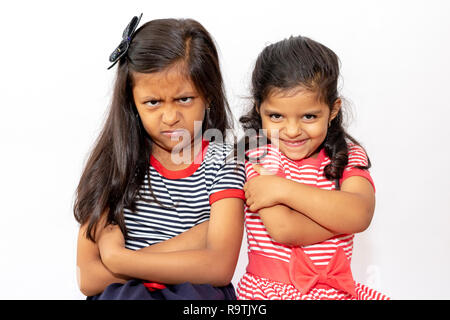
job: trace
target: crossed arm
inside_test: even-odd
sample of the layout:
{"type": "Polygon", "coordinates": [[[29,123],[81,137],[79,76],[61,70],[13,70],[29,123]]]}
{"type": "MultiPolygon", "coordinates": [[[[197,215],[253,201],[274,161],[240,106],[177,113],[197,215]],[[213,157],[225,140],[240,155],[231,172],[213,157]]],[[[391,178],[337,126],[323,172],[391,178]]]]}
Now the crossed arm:
{"type": "Polygon", "coordinates": [[[194,283],[207,283],[218,286],[225,285],[231,281],[239,254],[243,231],[243,200],[236,198],[228,198],[217,201],[211,205],[211,213],[209,222],[205,222],[171,239],[137,251],[129,250],[124,247],[124,239],[118,227],[110,225],[101,230],[97,243],[88,240],[84,235],[86,226],[81,227],[78,239],[77,262],[79,273],[79,282],[80,290],[86,295],[94,295],[100,293],[111,283],[123,283],[131,278],[135,278],[169,284],[181,283],[187,281],[194,283]]]}
{"type": "MultiPolygon", "coordinates": [[[[258,212],[268,232],[275,241],[288,245],[304,246],[326,240],[337,234],[347,234],[360,232],[366,229],[369,225],[373,216],[375,199],[373,187],[367,179],[357,176],[352,176],[343,182],[340,191],[334,190],[324,190],[273,175],[260,175],[248,181],[244,187],[246,195],[246,202],[251,211],[258,212]],[[271,185],[271,193],[267,192],[267,185],[271,185]]],[[[261,171],[261,167],[255,166],[255,170],[261,171]]]]}

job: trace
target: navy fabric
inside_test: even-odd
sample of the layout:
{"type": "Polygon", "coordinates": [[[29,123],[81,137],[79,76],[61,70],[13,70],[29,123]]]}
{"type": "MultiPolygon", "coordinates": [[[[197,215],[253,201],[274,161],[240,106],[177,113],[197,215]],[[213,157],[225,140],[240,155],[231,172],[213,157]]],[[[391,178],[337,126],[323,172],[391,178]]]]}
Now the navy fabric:
{"type": "Polygon", "coordinates": [[[228,286],[222,287],[217,287],[207,284],[192,284],[188,282],[175,285],[166,285],[165,289],[158,290],[151,292],[146,288],[140,280],[131,280],[123,284],[115,283],[110,285],[100,294],[93,296],[87,297],[87,300],[236,300],[235,290],[231,282],[228,286]]]}

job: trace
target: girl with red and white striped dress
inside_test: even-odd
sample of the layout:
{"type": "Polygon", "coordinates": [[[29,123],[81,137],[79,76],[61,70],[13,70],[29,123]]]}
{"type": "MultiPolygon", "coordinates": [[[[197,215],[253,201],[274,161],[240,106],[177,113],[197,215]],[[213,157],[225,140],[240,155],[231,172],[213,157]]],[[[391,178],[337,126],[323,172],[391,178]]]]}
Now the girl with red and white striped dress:
{"type": "Polygon", "coordinates": [[[247,182],[244,188],[246,197],[245,220],[247,235],[249,262],[246,272],[239,282],[237,290],[239,299],[389,299],[385,295],[354,281],[350,266],[354,235],[368,228],[374,213],[375,201],[375,187],[369,172],[370,162],[365,151],[354,138],[347,134],[342,125],[342,101],[338,94],[339,60],[335,53],[324,45],[305,37],[297,36],[267,46],[258,57],[252,77],[252,93],[254,101],[252,110],[240,119],[245,129],[262,130],[271,144],[249,150],[246,165],[247,182]]]}

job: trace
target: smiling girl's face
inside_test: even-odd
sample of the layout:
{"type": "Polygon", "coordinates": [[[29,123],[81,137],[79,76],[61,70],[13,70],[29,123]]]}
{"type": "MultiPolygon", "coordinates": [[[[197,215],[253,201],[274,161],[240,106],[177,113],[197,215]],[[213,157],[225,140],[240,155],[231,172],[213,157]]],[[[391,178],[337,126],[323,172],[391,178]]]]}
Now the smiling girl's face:
{"type": "Polygon", "coordinates": [[[194,85],[184,73],[180,66],[175,65],[169,69],[154,73],[133,73],[133,93],[135,104],[141,120],[146,131],[153,141],[152,154],[155,156],[165,157],[172,152],[175,146],[182,148],[189,143],[193,142],[195,137],[201,132],[201,123],[204,119],[206,108],[205,100],[196,89],[194,85]],[[182,137],[189,134],[190,141],[182,137]],[[200,125],[194,126],[195,121],[199,121],[200,125]],[[182,139],[182,145],[180,145],[180,139],[182,139]]]}
{"type": "Polygon", "coordinates": [[[262,128],[267,130],[267,137],[273,142],[273,131],[278,132],[279,148],[282,153],[292,160],[299,160],[310,157],[316,157],[319,151],[318,148],[326,138],[329,123],[337,115],[341,105],[341,100],[338,98],[334,104],[331,113],[328,105],[318,99],[317,93],[305,89],[301,87],[297,87],[289,90],[273,90],[267,97],[260,106],[259,112],[262,120],[262,128]]]}

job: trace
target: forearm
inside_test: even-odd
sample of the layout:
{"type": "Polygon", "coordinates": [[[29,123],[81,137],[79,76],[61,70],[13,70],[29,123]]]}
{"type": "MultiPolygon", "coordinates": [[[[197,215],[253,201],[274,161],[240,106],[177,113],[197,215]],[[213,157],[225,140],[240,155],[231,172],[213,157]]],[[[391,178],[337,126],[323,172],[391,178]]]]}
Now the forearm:
{"type": "Polygon", "coordinates": [[[185,251],[186,250],[203,249],[206,247],[206,243],[209,221],[205,221],[178,235],[168,240],[157,243],[139,250],[139,251],[148,253],[165,252],[185,251]]]}
{"type": "Polygon", "coordinates": [[[115,274],[108,270],[102,262],[99,251],[98,245],[94,242],[86,238],[86,232],[87,226],[85,225],[80,227],[77,245],[77,278],[80,291],[87,296],[95,295],[102,292],[109,284],[116,283],[124,283],[129,279],[123,275],[115,274]]]}
{"type": "Polygon", "coordinates": [[[232,257],[225,257],[219,251],[208,249],[192,250],[161,253],[154,253],[122,249],[105,258],[105,263],[113,270],[131,277],[168,284],[176,284],[185,282],[189,282],[197,284],[211,284],[217,286],[224,286],[230,282],[234,271],[238,256],[232,257]]]}
{"type": "Polygon", "coordinates": [[[293,246],[305,246],[324,241],[334,236],[335,234],[301,213],[291,209],[284,205],[277,205],[272,207],[266,208],[259,210],[259,214],[270,236],[276,241],[283,244],[293,246]]]}
{"type": "Polygon", "coordinates": [[[370,223],[373,213],[374,203],[362,195],[345,191],[325,190],[310,186],[290,180],[284,179],[283,183],[284,185],[281,202],[294,210],[302,213],[322,226],[336,233],[343,233],[348,234],[360,232],[367,228],[370,223]]]}
{"type": "Polygon", "coordinates": [[[107,269],[99,258],[98,260],[93,260],[85,263],[81,266],[77,266],[77,277],[80,290],[84,295],[88,296],[92,296],[100,293],[104,291],[107,286],[113,283],[124,283],[130,279],[125,276],[112,273],[111,271],[107,269]]]}

